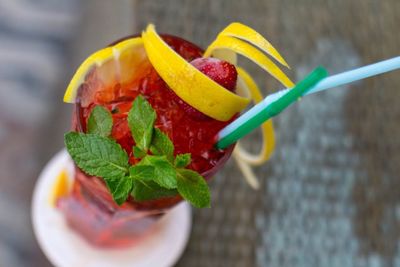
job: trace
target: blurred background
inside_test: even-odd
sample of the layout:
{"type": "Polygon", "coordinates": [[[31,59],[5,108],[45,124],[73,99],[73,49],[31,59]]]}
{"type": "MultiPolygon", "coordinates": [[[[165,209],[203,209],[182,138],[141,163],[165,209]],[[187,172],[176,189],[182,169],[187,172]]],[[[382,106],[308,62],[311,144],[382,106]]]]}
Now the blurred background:
{"type": "MultiPolygon", "coordinates": [[[[62,95],[76,67],[92,52],[123,36],[139,32],[150,22],[156,23],[158,31],[178,35],[206,47],[221,29],[233,21],[239,21],[249,25],[267,37],[280,51],[293,68],[287,72],[296,82],[320,63],[333,73],[399,55],[400,0],[253,0],[202,0],[146,0],[86,0],[0,0],[0,267],[50,266],[35,241],[30,220],[30,209],[33,186],[43,166],[63,145],[63,134],[70,126],[71,106],[62,102],[62,95]]],[[[260,191],[253,191],[244,181],[232,160],[212,182],[213,204],[211,209],[194,210],[194,225],[188,247],[177,266],[291,266],[369,266],[373,267],[400,266],[400,176],[400,76],[398,71],[366,80],[347,87],[308,97],[276,118],[277,142],[275,154],[269,163],[256,169],[262,185],[260,191]]],[[[254,74],[266,94],[281,87],[244,59],[242,64],[254,74]]],[[[259,147],[258,134],[246,139],[251,150],[259,147]]]]}

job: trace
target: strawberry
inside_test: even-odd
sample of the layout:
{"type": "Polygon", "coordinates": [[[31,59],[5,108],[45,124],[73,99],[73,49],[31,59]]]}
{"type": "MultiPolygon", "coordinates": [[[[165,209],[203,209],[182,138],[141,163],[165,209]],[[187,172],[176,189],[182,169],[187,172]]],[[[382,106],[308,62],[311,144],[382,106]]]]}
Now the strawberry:
{"type": "MultiPolygon", "coordinates": [[[[190,62],[196,68],[223,87],[230,91],[234,92],[236,86],[237,76],[237,72],[235,66],[225,61],[214,58],[197,58],[190,62]]],[[[181,99],[171,90],[170,91],[172,97],[179,106],[188,114],[192,117],[199,120],[205,120],[210,118],[194,108],[185,102],[181,99]]]]}
{"type": "Polygon", "coordinates": [[[190,62],[190,63],[199,70],[210,78],[225,88],[232,92],[235,90],[237,78],[237,72],[235,66],[225,61],[214,58],[198,58],[190,62]]]}

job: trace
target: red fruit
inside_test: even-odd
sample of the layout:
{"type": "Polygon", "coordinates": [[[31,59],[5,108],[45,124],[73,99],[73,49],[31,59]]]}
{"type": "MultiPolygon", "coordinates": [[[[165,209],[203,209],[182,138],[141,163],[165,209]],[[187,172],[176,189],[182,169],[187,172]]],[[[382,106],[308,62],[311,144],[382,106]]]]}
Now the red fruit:
{"type": "MultiPolygon", "coordinates": [[[[196,68],[220,85],[232,92],[235,90],[237,78],[237,72],[235,66],[225,61],[214,58],[197,58],[190,62],[196,68]]],[[[173,98],[178,105],[188,114],[192,117],[198,120],[205,120],[210,118],[194,108],[185,102],[181,99],[171,90],[170,90],[173,98]]]]}
{"type": "Polygon", "coordinates": [[[214,58],[198,58],[190,62],[191,64],[203,73],[222,86],[232,92],[235,90],[237,78],[237,72],[235,66],[225,61],[214,58]]]}

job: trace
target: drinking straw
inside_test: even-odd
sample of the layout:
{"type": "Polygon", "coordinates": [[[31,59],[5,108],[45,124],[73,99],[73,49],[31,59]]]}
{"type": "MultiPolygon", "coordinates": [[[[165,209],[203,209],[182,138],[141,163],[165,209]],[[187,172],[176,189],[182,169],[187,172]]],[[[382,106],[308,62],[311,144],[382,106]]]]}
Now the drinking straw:
{"type": "Polygon", "coordinates": [[[217,148],[225,148],[238,140],[259,126],[267,120],[277,115],[313,87],[321,80],[327,76],[327,72],[323,67],[318,67],[305,78],[293,87],[293,89],[287,91],[278,99],[266,106],[258,105],[255,106],[239,118],[242,123],[226,135],[219,139],[217,143],[217,148]]]}
{"type": "Polygon", "coordinates": [[[222,149],[227,147],[246,135],[266,121],[274,116],[278,115],[281,111],[294,102],[301,96],[303,96],[346,84],[380,74],[398,69],[400,68],[400,56],[369,65],[328,77],[319,82],[315,75],[316,70],[321,75],[323,71],[318,68],[292,89],[285,89],[272,94],[268,96],[263,100],[224,128],[218,134],[218,139],[216,147],[222,149]],[[314,83],[310,83],[310,78],[313,78],[314,83]],[[291,91],[295,91],[293,94],[289,95],[291,91]]]}

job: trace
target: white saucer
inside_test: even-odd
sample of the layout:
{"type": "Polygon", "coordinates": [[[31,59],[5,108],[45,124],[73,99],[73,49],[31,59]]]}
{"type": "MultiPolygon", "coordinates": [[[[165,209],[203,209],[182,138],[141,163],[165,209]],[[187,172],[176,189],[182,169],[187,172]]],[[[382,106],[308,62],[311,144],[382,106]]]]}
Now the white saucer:
{"type": "Polygon", "coordinates": [[[122,249],[100,249],[92,246],[84,240],[67,226],[63,216],[59,211],[50,205],[48,200],[49,194],[55,179],[63,168],[67,168],[70,177],[73,177],[73,164],[66,151],[62,150],[54,156],[44,168],[38,179],[34,190],[32,204],[32,221],[35,234],[41,248],[52,264],[58,267],[123,267],[127,266],[132,267],[168,267],[174,265],[181,255],[187,243],[190,234],[191,224],[191,207],[186,203],[182,203],[178,205],[166,214],[159,222],[156,227],[156,231],[137,244],[130,248],[122,249]]]}

